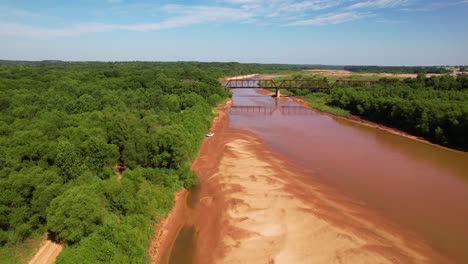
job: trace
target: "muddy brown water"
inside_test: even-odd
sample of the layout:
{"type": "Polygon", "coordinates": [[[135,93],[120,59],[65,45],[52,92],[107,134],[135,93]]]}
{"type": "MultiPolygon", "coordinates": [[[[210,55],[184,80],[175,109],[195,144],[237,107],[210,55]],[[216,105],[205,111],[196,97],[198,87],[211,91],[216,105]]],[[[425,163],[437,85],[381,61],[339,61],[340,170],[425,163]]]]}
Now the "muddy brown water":
{"type": "Polygon", "coordinates": [[[385,216],[398,225],[417,234],[435,249],[458,263],[468,263],[468,153],[450,150],[416,141],[384,131],[340,119],[301,107],[290,99],[277,100],[267,96],[261,96],[252,89],[233,89],[234,108],[230,110],[230,126],[251,131],[261,137],[275,151],[311,171],[311,176],[336,189],[341,193],[352,197],[385,216]]]}
{"type": "Polygon", "coordinates": [[[185,264],[192,263],[193,256],[195,249],[195,228],[194,226],[183,226],[180,230],[170,254],[168,263],[173,264],[185,264]]]}
{"type": "MultiPolygon", "coordinates": [[[[335,189],[340,193],[353,198],[365,206],[382,215],[403,229],[414,233],[428,244],[436,251],[447,256],[456,263],[468,263],[468,153],[449,150],[409,139],[380,130],[329,116],[300,106],[290,99],[284,98],[280,100],[267,96],[260,95],[253,89],[233,89],[233,106],[229,111],[231,127],[251,131],[263,139],[270,148],[309,171],[312,177],[335,189]]],[[[191,255],[195,246],[193,240],[194,231],[192,227],[183,227],[171,251],[169,263],[190,263],[186,257],[179,255],[185,252],[191,255]]],[[[192,208],[197,199],[197,190],[187,198],[187,206],[192,208]]]]}

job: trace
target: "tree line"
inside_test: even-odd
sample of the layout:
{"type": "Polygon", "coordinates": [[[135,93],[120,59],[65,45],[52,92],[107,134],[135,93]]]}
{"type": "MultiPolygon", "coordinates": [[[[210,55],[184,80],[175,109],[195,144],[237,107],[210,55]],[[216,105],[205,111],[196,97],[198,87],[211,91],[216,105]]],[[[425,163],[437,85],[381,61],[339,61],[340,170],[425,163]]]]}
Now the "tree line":
{"type": "Polygon", "coordinates": [[[468,149],[468,75],[459,75],[458,77],[446,76],[426,78],[421,74],[416,79],[407,79],[402,82],[394,80],[383,80],[378,84],[371,87],[343,89],[338,89],[331,92],[331,104],[338,106],[370,120],[386,124],[395,127],[445,146],[468,149]]]}
{"type": "MultiPolygon", "coordinates": [[[[327,94],[317,93],[306,90],[293,90],[289,92],[296,95],[305,96],[313,104],[318,104],[325,101],[329,107],[337,107],[372,121],[400,129],[414,135],[422,137],[436,143],[453,148],[468,149],[468,75],[461,74],[456,77],[445,75],[426,78],[425,74],[420,74],[415,78],[408,78],[403,80],[392,78],[381,78],[376,84],[359,87],[350,87],[331,89],[327,94]]],[[[324,82],[328,82],[326,78],[316,76],[311,78],[319,79],[324,82]]]]}
{"type": "Polygon", "coordinates": [[[244,66],[228,63],[144,63],[140,62],[114,63],[85,62],[81,63],[53,62],[1,62],[0,68],[0,246],[4,249],[12,248],[26,239],[48,231],[59,241],[66,244],[56,263],[141,263],[148,259],[147,252],[155,221],[170,210],[173,202],[173,194],[183,186],[188,188],[198,181],[189,166],[190,161],[195,157],[205,133],[209,129],[213,115],[212,108],[230,95],[217,81],[219,77],[258,70],[253,66],[244,66]],[[127,168],[119,182],[113,170],[114,166],[120,163],[127,168]]]}

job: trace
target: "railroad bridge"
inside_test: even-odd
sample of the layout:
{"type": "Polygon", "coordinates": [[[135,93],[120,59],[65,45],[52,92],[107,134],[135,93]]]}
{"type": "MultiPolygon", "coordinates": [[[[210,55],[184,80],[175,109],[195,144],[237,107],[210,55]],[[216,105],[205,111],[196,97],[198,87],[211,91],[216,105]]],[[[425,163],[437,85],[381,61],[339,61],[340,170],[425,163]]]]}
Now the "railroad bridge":
{"type": "Polygon", "coordinates": [[[271,89],[275,89],[275,96],[280,98],[280,90],[283,89],[288,90],[305,89],[313,91],[328,91],[335,88],[341,88],[358,87],[369,86],[378,82],[379,81],[373,80],[359,80],[345,79],[337,80],[331,84],[325,80],[284,80],[276,81],[272,79],[230,79],[222,84],[227,88],[234,89],[252,89],[256,88],[271,89]]]}

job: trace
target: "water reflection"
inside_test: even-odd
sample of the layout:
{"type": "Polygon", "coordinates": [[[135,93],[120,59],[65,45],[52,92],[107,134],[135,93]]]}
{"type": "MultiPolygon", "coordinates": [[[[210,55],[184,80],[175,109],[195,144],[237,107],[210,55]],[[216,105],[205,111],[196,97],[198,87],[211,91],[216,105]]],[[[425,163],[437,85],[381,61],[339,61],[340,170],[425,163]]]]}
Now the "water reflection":
{"type": "Polygon", "coordinates": [[[295,105],[280,105],[279,103],[274,106],[270,105],[234,105],[227,111],[231,114],[263,114],[272,115],[278,111],[283,115],[314,115],[318,113],[310,109],[295,105]]]}

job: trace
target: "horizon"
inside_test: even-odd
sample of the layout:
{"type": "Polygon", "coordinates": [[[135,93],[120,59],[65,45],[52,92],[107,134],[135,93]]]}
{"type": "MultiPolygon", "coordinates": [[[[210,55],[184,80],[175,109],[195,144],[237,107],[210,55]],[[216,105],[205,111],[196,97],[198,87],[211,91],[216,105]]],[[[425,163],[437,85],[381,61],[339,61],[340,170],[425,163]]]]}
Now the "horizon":
{"type": "Polygon", "coordinates": [[[458,64],[448,65],[387,65],[353,64],[308,64],[280,63],[270,62],[272,63],[252,62],[224,61],[203,61],[185,60],[173,61],[169,60],[165,61],[151,60],[123,60],[119,61],[91,60],[57,60],[53,59],[35,60],[10,60],[0,59],[0,62],[23,62],[28,63],[51,62],[76,63],[130,63],[134,62],[143,63],[229,63],[248,64],[271,65],[281,65],[304,66],[331,67],[361,66],[374,67],[409,67],[407,68],[416,67],[435,67],[439,68],[448,67],[453,67],[468,66],[463,64],[457,65],[458,64]]]}
{"type": "Polygon", "coordinates": [[[94,1],[83,0],[70,3],[50,0],[41,2],[4,0],[0,5],[0,40],[3,44],[0,53],[0,59],[19,61],[115,62],[137,61],[146,62],[172,62],[181,61],[308,65],[339,66],[455,66],[468,64],[468,27],[468,0],[429,1],[417,0],[274,0],[229,0],[165,1],[105,0],[94,1]]]}

